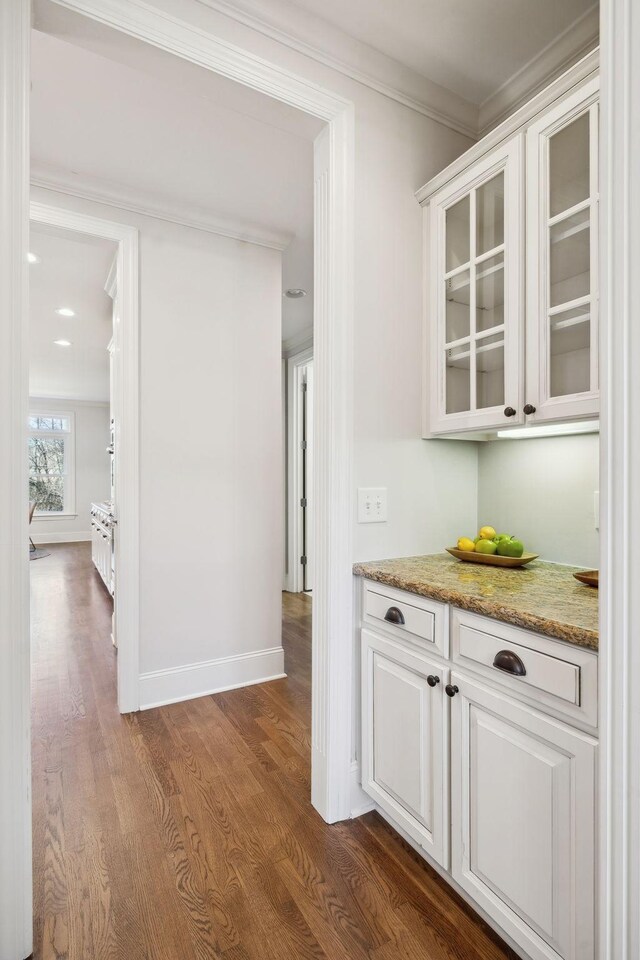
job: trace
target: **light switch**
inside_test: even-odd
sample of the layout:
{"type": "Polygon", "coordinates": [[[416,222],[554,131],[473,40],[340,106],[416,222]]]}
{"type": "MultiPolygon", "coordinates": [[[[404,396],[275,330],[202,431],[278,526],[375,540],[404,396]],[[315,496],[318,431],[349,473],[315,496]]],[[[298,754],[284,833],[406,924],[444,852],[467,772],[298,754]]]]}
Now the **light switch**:
{"type": "Polygon", "coordinates": [[[387,488],[358,488],[358,523],[387,522],[387,488]]]}

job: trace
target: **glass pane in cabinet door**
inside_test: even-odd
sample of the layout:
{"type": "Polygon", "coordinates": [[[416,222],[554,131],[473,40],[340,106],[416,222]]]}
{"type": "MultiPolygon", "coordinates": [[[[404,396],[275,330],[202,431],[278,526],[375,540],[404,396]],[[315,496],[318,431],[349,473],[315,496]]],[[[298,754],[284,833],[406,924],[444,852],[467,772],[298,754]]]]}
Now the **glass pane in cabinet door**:
{"type": "Polygon", "coordinates": [[[446,316],[446,344],[470,336],[470,273],[468,269],[445,280],[446,316]]]}
{"type": "Polygon", "coordinates": [[[500,253],[483,261],[476,266],[476,331],[482,332],[504,324],[504,255],[500,253]]]}
{"type": "Polygon", "coordinates": [[[504,173],[501,173],[478,188],[476,192],[476,256],[480,256],[500,245],[504,242],[504,173]]]}
{"type": "Polygon", "coordinates": [[[470,199],[468,195],[457,203],[446,210],[446,273],[469,262],[470,258],[470,199]]]}
{"type": "Polygon", "coordinates": [[[549,320],[550,364],[550,397],[558,397],[590,391],[591,344],[590,340],[591,324],[590,306],[587,305],[554,314],[549,320]]]}
{"type": "Polygon", "coordinates": [[[446,390],[446,414],[452,414],[464,412],[470,410],[470,346],[468,341],[467,343],[446,350],[445,382],[446,390]]]}
{"type": "Polygon", "coordinates": [[[478,409],[484,409],[504,404],[504,384],[505,378],[504,345],[503,333],[501,333],[476,340],[476,405],[478,409]]]}
{"type": "Polygon", "coordinates": [[[551,137],[549,143],[550,217],[555,216],[587,199],[590,195],[589,120],[589,114],[586,113],[551,137]]]}
{"type": "Polygon", "coordinates": [[[549,235],[550,249],[550,306],[556,306],[590,294],[590,212],[587,208],[554,224],[550,229],[549,235]]]}

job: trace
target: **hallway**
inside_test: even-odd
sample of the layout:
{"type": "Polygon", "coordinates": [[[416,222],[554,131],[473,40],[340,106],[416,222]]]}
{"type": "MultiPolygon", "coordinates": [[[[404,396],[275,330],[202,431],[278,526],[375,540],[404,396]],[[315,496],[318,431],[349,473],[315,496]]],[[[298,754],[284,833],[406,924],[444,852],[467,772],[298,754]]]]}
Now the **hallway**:
{"type": "Polygon", "coordinates": [[[288,678],[126,716],[117,714],[113,649],[109,640],[111,603],[91,563],[89,543],[51,545],[51,556],[31,563],[33,656],[34,957],[38,960],[278,960],[325,957],[340,960],[514,960],[514,956],[374,812],[352,822],[327,826],[309,804],[311,601],[307,596],[285,594],[283,633],[288,678]]]}

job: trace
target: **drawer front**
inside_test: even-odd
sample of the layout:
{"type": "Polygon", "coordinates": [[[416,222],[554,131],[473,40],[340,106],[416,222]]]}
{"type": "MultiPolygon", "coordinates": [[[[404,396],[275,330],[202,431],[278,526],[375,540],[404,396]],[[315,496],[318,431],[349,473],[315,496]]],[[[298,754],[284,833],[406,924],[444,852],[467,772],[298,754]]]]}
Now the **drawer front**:
{"type": "Polygon", "coordinates": [[[365,580],[363,602],[363,621],[373,626],[381,627],[398,637],[403,636],[413,643],[446,656],[448,648],[448,609],[446,605],[381,584],[365,580]]]}
{"type": "Polygon", "coordinates": [[[559,715],[571,717],[592,727],[597,726],[597,656],[588,651],[483,617],[455,609],[453,613],[452,627],[453,643],[453,660],[479,672],[505,687],[518,696],[559,715]]]}

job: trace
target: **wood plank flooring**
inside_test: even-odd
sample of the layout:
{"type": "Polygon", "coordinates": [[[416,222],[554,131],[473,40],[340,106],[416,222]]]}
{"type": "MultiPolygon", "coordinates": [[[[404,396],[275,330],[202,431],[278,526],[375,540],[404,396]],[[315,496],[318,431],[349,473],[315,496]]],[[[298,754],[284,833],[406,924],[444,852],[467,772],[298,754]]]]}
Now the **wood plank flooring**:
{"type": "Polygon", "coordinates": [[[517,960],[514,955],[375,813],[331,827],[325,824],[309,803],[310,639],[311,599],[285,594],[283,630],[287,679],[122,717],[116,711],[114,656],[109,637],[111,604],[91,563],[89,543],[51,546],[51,556],[31,562],[33,629],[33,784],[35,955],[36,960],[292,960],[299,958],[352,960],[517,960]]]}

